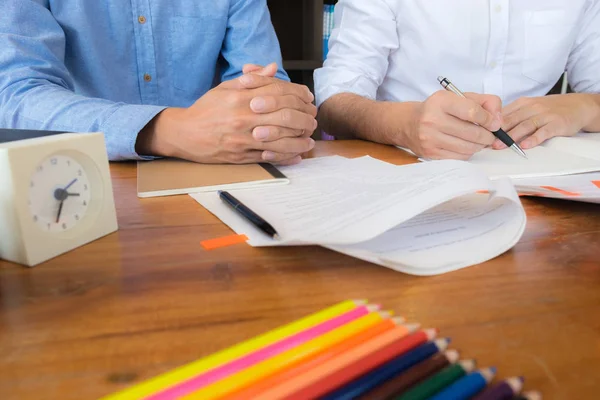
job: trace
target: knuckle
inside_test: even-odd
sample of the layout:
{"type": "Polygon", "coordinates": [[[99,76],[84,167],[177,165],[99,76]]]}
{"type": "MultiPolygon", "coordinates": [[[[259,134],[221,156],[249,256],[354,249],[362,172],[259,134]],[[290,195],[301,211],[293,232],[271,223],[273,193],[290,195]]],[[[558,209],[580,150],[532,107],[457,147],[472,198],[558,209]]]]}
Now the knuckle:
{"type": "Polygon", "coordinates": [[[273,84],[273,89],[275,93],[279,95],[283,95],[285,92],[285,85],[280,81],[278,81],[273,84]]]}
{"type": "Polygon", "coordinates": [[[288,124],[289,124],[293,117],[291,111],[288,109],[282,109],[280,113],[280,118],[283,123],[288,124]]]}
{"type": "Polygon", "coordinates": [[[245,128],[246,124],[246,123],[242,118],[238,116],[239,117],[235,117],[230,120],[230,128],[235,131],[237,132],[241,131],[245,128]]]}

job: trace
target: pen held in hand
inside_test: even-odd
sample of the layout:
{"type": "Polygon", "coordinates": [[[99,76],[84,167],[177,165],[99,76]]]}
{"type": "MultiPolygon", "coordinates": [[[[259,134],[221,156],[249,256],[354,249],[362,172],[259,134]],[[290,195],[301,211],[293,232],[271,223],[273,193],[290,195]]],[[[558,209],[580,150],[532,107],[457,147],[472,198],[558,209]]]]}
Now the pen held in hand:
{"type": "Polygon", "coordinates": [[[236,198],[229,193],[225,191],[217,191],[220,198],[234,209],[234,210],[251,223],[257,228],[266,234],[274,239],[278,240],[280,238],[276,230],[266,221],[246,206],[236,198]]]}
{"type": "MultiPolygon", "coordinates": [[[[524,158],[528,158],[526,154],[518,144],[501,128],[500,129],[491,133],[508,147],[524,158]]],[[[439,76],[438,81],[444,89],[454,93],[461,97],[466,97],[461,91],[446,78],[439,76]]]]}

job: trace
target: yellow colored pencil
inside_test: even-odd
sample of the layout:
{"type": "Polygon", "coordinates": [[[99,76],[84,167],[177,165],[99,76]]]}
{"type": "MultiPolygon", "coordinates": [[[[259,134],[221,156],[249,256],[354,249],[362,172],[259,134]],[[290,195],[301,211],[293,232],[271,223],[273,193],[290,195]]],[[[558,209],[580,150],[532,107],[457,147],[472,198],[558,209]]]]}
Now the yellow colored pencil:
{"type": "Polygon", "coordinates": [[[191,363],[132,387],[102,398],[104,400],[121,400],[142,399],[159,391],[181,382],[252,352],[310,328],[325,321],[352,310],[359,306],[367,304],[367,300],[347,300],[293,322],[270,331],[191,363]]]}
{"type": "Polygon", "coordinates": [[[292,349],[263,361],[224,379],[207,386],[182,398],[186,400],[198,399],[205,400],[218,399],[278,372],[289,364],[299,362],[326,348],[330,347],[350,337],[371,327],[385,319],[390,317],[392,313],[382,312],[374,312],[360,318],[292,349]]]}

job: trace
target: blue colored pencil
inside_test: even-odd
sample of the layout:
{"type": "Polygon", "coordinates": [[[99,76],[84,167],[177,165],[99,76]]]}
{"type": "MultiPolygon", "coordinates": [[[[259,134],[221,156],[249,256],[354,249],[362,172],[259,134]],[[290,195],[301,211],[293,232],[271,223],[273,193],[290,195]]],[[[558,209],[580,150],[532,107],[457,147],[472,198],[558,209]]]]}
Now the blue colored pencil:
{"type": "Polygon", "coordinates": [[[492,380],[496,373],[496,368],[493,367],[480,370],[467,375],[446,388],[428,400],[466,400],[470,399],[485,388],[490,381],[492,380]]]}
{"type": "Polygon", "coordinates": [[[450,341],[449,339],[439,339],[424,344],[385,363],[354,381],[321,398],[324,400],[340,400],[353,399],[363,394],[380,385],[386,381],[402,373],[418,363],[432,356],[437,353],[446,349],[450,341]]]}

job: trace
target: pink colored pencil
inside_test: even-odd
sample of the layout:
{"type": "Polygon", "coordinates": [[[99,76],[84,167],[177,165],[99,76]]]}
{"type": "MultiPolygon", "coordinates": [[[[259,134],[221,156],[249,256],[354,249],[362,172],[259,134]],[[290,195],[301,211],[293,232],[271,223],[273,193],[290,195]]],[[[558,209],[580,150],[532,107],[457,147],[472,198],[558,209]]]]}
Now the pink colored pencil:
{"type": "Polygon", "coordinates": [[[236,373],[262,361],[309,341],[337,328],[342,326],[379,309],[379,305],[363,305],[345,313],[296,334],[232,361],[172,386],[145,398],[147,400],[173,400],[177,399],[181,396],[189,393],[191,389],[197,390],[236,373]]]}

